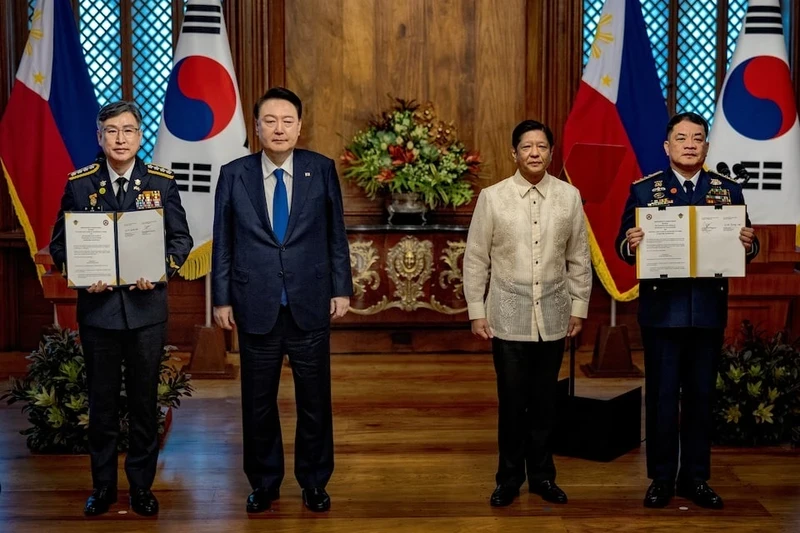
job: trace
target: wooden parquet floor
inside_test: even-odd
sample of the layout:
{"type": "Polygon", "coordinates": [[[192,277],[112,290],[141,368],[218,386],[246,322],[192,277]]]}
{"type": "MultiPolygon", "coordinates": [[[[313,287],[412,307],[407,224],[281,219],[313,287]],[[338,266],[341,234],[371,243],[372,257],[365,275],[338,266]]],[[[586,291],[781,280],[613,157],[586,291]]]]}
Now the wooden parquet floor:
{"type": "MultiPolygon", "coordinates": [[[[129,511],[126,499],[115,505],[107,515],[87,520],[81,511],[91,486],[88,456],[31,455],[18,431],[27,425],[17,406],[0,406],[0,532],[40,533],[61,532],[291,532],[484,532],[549,531],[570,533],[648,531],[800,532],[800,452],[786,448],[714,448],[712,486],[725,498],[726,508],[720,512],[701,509],[679,498],[664,510],[643,509],[641,501],[647,486],[644,446],[608,464],[557,456],[558,482],[571,498],[566,506],[553,506],[526,492],[509,508],[495,509],[488,506],[496,463],[496,393],[493,367],[489,355],[337,356],[332,359],[336,468],[328,490],[332,499],[332,511],[321,515],[305,511],[292,471],[295,416],[290,369],[284,369],[280,400],[288,473],[272,511],[249,517],[244,509],[249,487],[242,470],[239,381],[196,381],[197,392],[175,412],[173,424],[163,449],[154,490],[162,506],[157,518],[142,518],[129,511]]],[[[592,379],[578,377],[577,394],[605,398],[641,384],[641,379],[592,379]]],[[[120,470],[121,495],[128,490],[120,470]]],[[[580,363],[590,354],[579,354],[580,363]]]]}

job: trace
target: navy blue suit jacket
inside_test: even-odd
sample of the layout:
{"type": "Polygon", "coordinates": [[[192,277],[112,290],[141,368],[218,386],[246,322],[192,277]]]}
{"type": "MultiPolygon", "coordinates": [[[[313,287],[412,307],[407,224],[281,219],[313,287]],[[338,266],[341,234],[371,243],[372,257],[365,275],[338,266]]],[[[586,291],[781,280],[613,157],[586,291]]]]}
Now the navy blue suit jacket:
{"type": "Polygon", "coordinates": [[[330,322],[330,301],[332,297],[346,297],[352,295],[352,279],[340,184],[333,160],[314,152],[294,149],[292,196],[288,225],[283,243],[279,242],[272,229],[267,210],[260,152],[234,160],[221,168],[216,191],[212,261],[212,299],[214,307],[232,305],[237,326],[244,333],[267,334],[275,325],[280,307],[281,290],[285,286],[290,310],[298,326],[305,331],[327,327],[330,322]]]}
{"type": "MultiPolygon", "coordinates": [[[[64,211],[81,211],[91,208],[107,211],[125,211],[137,209],[137,196],[150,191],[159,191],[164,213],[167,274],[173,275],[184,262],[191,250],[193,243],[177,186],[169,169],[145,163],[137,157],[122,205],[118,205],[109,177],[106,160],[102,158],[96,163],[72,173],[66,185],[49,248],[54,262],[63,273],[70,267],[66,263],[64,211]]],[[[79,324],[108,329],[134,329],[167,321],[168,314],[167,285],[159,284],[154,289],[145,291],[130,290],[126,287],[100,293],[90,293],[82,289],[78,291],[77,318],[79,324]]]]}
{"type": "MultiPolygon", "coordinates": [[[[728,304],[728,280],[724,278],[686,278],[682,279],[642,279],[639,286],[639,307],[638,316],[640,325],[646,327],[683,327],[724,328],[727,322],[728,304]]],[[[630,194],[625,206],[620,229],[616,242],[617,254],[625,261],[633,265],[637,256],[628,249],[626,234],[628,229],[635,227],[635,211],[637,207],[648,207],[659,201],[672,200],[669,205],[680,206],[714,204],[720,196],[730,198],[730,205],[741,205],[745,204],[741,186],[736,182],[719,174],[702,170],[691,201],[671,168],[670,168],[633,183],[630,188],[630,194]],[[727,195],[718,193],[720,189],[728,191],[727,195]]],[[[759,252],[759,243],[756,238],[746,258],[750,260],[759,252]]],[[[748,216],[747,227],[751,226],[748,216]]]]}

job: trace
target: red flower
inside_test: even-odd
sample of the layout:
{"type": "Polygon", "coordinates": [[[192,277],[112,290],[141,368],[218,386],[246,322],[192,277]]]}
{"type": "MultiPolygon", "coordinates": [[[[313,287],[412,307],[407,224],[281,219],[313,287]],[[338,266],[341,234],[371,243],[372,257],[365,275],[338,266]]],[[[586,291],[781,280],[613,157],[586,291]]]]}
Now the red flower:
{"type": "Polygon", "coordinates": [[[376,178],[378,182],[387,183],[393,180],[395,176],[393,171],[389,169],[383,169],[376,178]]]}
{"type": "Polygon", "coordinates": [[[465,157],[465,161],[468,167],[468,172],[474,175],[477,175],[479,171],[481,162],[480,155],[476,152],[468,152],[465,157]]]}
{"type": "Polygon", "coordinates": [[[391,161],[394,166],[401,166],[405,164],[413,162],[415,158],[415,154],[412,150],[408,150],[398,145],[394,145],[388,146],[388,151],[391,158],[391,161]]]}
{"type": "Polygon", "coordinates": [[[340,156],[340,160],[343,165],[348,166],[359,159],[349,150],[345,150],[345,152],[340,156]]]}

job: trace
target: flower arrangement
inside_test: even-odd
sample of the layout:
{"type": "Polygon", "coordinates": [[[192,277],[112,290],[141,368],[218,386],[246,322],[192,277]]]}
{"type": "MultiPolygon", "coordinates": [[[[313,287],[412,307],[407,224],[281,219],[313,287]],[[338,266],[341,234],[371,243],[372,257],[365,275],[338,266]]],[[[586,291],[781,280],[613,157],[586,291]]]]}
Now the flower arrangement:
{"type": "MultiPolygon", "coordinates": [[[[57,329],[46,335],[38,348],[27,357],[30,362],[27,375],[21,379],[11,378],[11,388],[0,397],[0,401],[5,400],[9,405],[18,402],[23,403],[22,411],[27,413],[31,427],[20,432],[27,437],[27,445],[33,451],[46,452],[86,453],[88,449],[88,426],[90,422],[87,378],[82,349],[78,341],[76,331],[57,329]]],[[[165,346],[160,366],[160,379],[158,387],[158,410],[159,436],[163,436],[166,428],[166,416],[169,408],[179,408],[181,396],[190,396],[193,391],[189,375],[168,365],[173,346],[165,346]]],[[[127,402],[123,374],[123,384],[120,396],[120,432],[119,451],[127,450],[129,430],[127,402]]]]}
{"type": "Polygon", "coordinates": [[[787,342],[784,332],[769,336],[745,320],[742,327],[738,345],[724,347],[717,374],[714,413],[714,441],[723,444],[751,446],[765,444],[773,445],[788,442],[795,446],[800,445],[800,342],[787,342]]]}
{"type": "Polygon", "coordinates": [[[466,178],[478,176],[481,162],[479,153],[467,150],[463,143],[458,140],[455,125],[438,120],[433,104],[429,102],[421,106],[412,101],[396,99],[393,107],[370,122],[368,128],[356,133],[340,158],[343,168],[343,175],[364,189],[370,199],[374,199],[380,191],[388,190],[394,193],[417,193],[431,210],[442,205],[455,207],[469,203],[473,196],[472,183],[466,178]]]}

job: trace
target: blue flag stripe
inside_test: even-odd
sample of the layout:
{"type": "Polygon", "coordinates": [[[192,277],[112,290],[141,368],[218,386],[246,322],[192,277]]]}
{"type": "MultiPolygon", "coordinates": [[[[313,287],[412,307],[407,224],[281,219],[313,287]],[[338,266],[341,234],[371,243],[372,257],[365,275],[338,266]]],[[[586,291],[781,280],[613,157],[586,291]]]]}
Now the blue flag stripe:
{"type": "Polygon", "coordinates": [[[625,25],[619,88],[616,107],[634,151],[641,170],[646,175],[668,167],[668,160],[663,148],[666,126],[669,118],[665,102],[663,97],[639,0],[626,0],[625,25]]]}
{"type": "Polygon", "coordinates": [[[74,15],[69,0],[54,0],[53,51],[52,77],[49,104],[57,126],[75,168],[84,166],[94,161],[99,149],[96,137],[96,120],[98,105],[75,24],[74,15]]]}

